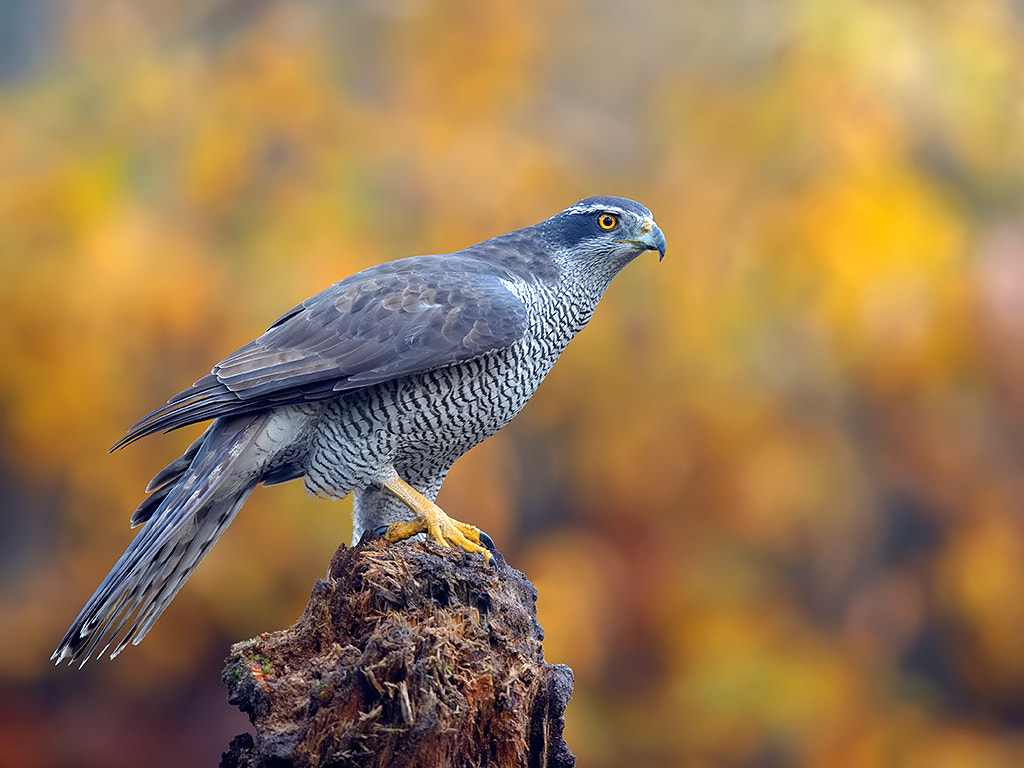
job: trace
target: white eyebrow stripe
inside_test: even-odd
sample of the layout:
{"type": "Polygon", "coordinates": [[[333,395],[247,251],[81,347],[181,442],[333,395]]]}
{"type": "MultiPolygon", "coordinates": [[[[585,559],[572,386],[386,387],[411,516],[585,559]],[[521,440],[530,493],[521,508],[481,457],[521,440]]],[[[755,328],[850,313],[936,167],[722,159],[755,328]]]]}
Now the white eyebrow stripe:
{"type": "Polygon", "coordinates": [[[612,205],[590,204],[585,205],[581,204],[577,204],[565,210],[565,214],[605,212],[617,213],[621,215],[632,215],[631,211],[612,205]]]}

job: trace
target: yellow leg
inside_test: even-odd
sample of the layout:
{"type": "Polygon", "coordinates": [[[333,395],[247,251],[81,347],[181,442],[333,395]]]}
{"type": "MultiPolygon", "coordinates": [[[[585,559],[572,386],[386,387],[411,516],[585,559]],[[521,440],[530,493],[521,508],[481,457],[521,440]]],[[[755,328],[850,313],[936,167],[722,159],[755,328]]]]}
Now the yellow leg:
{"type": "Polygon", "coordinates": [[[393,543],[407,539],[419,533],[426,533],[429,538],[442,545],[461,548],[468,552],[478,552],[484,555],[486,561],[490,562],[491,552],[481,544],[481,531],[474,526],[452,519],[438,506],[417,491],[397,475],[384,483],[384,487],[404,503],[415,515],[414,520],[390,524],[384,538],[393,543]]]}

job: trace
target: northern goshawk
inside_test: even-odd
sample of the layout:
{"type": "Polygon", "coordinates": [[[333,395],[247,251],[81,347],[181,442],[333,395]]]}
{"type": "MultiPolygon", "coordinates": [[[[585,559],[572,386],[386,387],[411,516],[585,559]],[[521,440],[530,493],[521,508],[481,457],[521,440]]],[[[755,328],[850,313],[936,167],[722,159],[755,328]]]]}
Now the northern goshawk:
{"type": "Polygon", "coordinates": [[[146,498],[131,517],[131,526],[144,526],[71,625],[52,658],[87,661],[102,642],[101,654],[114,643],[111,659],[130,642],[138,644],[232,520],[255,486],[303,478],[308,492],[334,498],[354,494],[354,539],[388,525],[384,537],[393,542],[423,533],[440,543],[489,556],[488,538],[475,527],[450,518],[433,502],[450,467],[461,455],[502,428],[523,408],[568,343],[588,322],[607,287],[621,268],[647,249],[665,255],[666,241],[647,207],[623,198],[592,196],[544,221],[449,254],[411,257],[377,265],[337,283],[285,313],[267,331],[217,364],[210,373],[135,424],[115,449],[158,431],[214,420],[188,450],[151,480],[146,498]]]}

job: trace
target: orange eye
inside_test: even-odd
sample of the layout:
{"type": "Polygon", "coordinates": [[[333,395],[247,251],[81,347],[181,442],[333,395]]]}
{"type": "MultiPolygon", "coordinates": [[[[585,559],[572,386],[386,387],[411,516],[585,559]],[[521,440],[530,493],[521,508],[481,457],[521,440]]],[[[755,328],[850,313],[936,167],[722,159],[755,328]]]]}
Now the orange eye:
{"type": "Polygon", "coordinates": [[[603,213],[598,218],[598,223],[601,228],[602,229],[607,231],[613,229],[618,223],[617,217],[608,213],[603,213]]]}

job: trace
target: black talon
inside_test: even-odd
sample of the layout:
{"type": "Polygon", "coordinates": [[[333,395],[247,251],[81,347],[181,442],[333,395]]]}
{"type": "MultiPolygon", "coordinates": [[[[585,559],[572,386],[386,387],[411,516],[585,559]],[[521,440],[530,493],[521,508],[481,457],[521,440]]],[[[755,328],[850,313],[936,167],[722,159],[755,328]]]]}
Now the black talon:
{"type": "Polygon", "coordinates": [[[497,550],[493,540],[489,535],[482,531],[479,532],[480,543],[493,553],[497,553],[497,550]]]}
{"type": "Polygon", "coordinates": [[[502,557],[493,540],[489,535],[482,531],[479,531],[479,543],[483,545],[491,554],[491,557],[487,559],[488,564],[493,568],[497,569],[497,560],[502,557]]]}
{"type": "Polygon", "coordinates": [[[373,533],[375,537],[382,538],[385,536],[390,526],[391,525],[384,525],[374,529],[373,533]]]}

